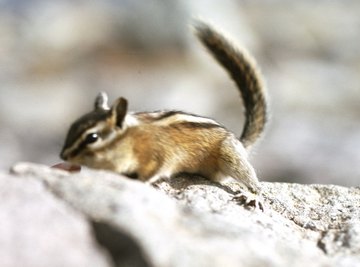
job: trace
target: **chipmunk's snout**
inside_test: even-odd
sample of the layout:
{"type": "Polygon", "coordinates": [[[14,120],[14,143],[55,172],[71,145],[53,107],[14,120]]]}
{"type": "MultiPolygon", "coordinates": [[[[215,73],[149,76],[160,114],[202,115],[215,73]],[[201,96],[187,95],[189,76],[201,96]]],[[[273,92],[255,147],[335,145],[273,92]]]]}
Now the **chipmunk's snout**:
{"type": "Polygon", "coordinates": [[[69,158],[68,157],[67,152],[66,154],[64,150],[62,150],[60,154],[60,158],[65,161],[69,158]]]}
{"type": "Polygon", "coordinates": [[[63,160],[67,160],[68,157],[67,156],[64,152],[65,151],[61,151],[60,156],[61,159],[63,160]]]}

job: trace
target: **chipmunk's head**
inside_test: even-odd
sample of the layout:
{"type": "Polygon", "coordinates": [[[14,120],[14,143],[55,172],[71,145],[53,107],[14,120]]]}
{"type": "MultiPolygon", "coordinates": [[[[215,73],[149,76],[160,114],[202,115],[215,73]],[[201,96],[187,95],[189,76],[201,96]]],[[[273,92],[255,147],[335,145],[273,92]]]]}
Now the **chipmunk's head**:
{"type": "Polygon", "coordinates": [[[105,93],[101,92],[95,99],[94,110],[82,116],[72,124],[69,130],[62,150],[59,156],[64,160],[73,163],[91,166],[94,159],[95,152],[107,149],[108,144],[112,142],[126,128],[124,122],[127,111],[127,100],[121,97],[122,98],[117,99],[111,108],[108,105],[107,101],[108,99],[105,93]]]}

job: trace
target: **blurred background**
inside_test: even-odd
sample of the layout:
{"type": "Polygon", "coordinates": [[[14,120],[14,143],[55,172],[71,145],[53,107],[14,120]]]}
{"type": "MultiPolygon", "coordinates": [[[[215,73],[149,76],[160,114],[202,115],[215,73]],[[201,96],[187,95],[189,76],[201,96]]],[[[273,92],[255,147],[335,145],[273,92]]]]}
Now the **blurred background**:
{"type": "Polygon", "coordinates": [[[69,125],[78,117],[92,108],[94,99],[99,90],[108,92],[111,102],[119,96],[128,98],[131,110],[148,111],[163,109],[179,109],[214,118],[239,135],[243,124],[242,106],[238,93],[228,76],[208,55],[193,36],[188,26],[191,17],[199,17],[214,24],[251,52],[257,60],[266,79],[271,103],[271,122],[263,139],[256,147],[251,158],[261,180],[309,183],[327,183],[358,186],[360,179],[360,30],[360,1],[301,1],[181,0],[100,0],[96,1],[74,0],[49,1],[45,0],[0,0],[0,169],[7,169],[17,161],[29,161],[51,165],[60,162],[59,155],[69,125]]]}

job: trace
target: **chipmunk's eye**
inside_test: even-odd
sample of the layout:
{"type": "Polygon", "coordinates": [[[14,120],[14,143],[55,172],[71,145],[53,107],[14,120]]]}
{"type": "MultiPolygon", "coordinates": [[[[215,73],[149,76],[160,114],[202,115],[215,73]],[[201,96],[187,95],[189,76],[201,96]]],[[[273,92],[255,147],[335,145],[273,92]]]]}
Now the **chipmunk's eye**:
{"type": "Polygon", "coordinates": [[[86,144],[90,144],[95,142],[99,139],[99,135],[96,133],[89,133],[85,138],[84,143],[86,144]]]}

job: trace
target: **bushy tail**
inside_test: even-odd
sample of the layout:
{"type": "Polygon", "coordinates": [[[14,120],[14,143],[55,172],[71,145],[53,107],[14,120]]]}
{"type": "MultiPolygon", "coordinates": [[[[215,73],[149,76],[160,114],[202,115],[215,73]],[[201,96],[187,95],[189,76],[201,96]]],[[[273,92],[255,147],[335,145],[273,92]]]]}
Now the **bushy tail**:
{"type": "Polygon", "coordinates": [[[240,137],[240,140],[243,144],[245,148],[249,149],[261,135],[264,130],[267,119],[267,104],[261,75],[256,66],[255,62],[249,54],[245,51],[235,47],[221,34],[205,23],[200,21],[195,21],[194,26],[196,34],[202,43],[210,52],[214,57],[228,72],[236,84],[241,94],[245,108],[245,123],[243,131],[240,137]]]}

